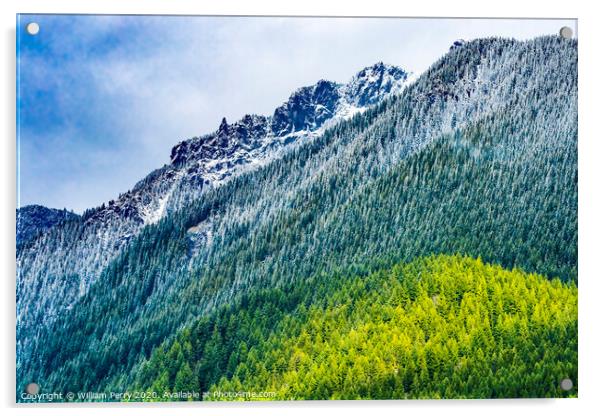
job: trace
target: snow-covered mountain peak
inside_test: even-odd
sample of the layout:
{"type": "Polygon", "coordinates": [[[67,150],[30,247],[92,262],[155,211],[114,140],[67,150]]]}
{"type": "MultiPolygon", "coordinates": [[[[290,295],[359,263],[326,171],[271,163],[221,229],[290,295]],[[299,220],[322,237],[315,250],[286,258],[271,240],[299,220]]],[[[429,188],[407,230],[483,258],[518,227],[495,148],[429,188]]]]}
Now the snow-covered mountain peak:
{"type": "Polygon", "coordinates": [[[250,162],[256,164],[265,159],[274,151],[292,143],[303,137],[315,136],[323,128],[363,110],[388,96],[401,92],[410,81],[409,73],[398,67],[379,62],[361,70],[346,85],[322,79],[312,85],[299,88],[293,92],[285,102],[276,108],[271,116],[247,115],[230,125],[224,118],[215,132],[178,143],[171,151],[171,164],[181,166],[193,164],[201,166],[200,170],[208,174],[209,182],[221,181],[235,172],[230,168],[238,169],[250,162]]]}
{"type": "Polygon", "coordinates": [[[345,87],[345,95],[349,101],[359,107],[363,107],[375,104],[386,96],[401,92],[407,84],[411,74],[399,67],[379,62],[371,66],[365,68],[358,72],[345,87]]]}
{"type": "Polygon", "coordinates": [[[172,148],[169,164],[151,174],[109,207],[113,211],[130,213],[142,223],[154,223],[169,211],[185,204],[187,200],[196,198],[209,186],[214,186],[237,174],[262,165],[293,144],[319,135],[326,128],[341,120],[346,119],[391,95],[399,93],[412,81],[411,74],[398,67],[379,62],[358,71],[346,85],[322,79],[312,85],[298,88],[269,116],[248,114],[231,124],[224,117],[214,132],[180,142],[172,148]]]}

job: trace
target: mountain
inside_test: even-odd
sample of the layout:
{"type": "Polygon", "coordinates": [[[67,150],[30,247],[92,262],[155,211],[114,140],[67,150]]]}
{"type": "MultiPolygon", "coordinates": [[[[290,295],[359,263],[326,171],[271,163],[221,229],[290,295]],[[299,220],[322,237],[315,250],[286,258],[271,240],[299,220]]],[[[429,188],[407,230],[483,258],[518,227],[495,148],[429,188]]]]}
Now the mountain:
{"type": "MultiPolygon", "coordinates": [[[[245,311],[248,299],[270,290],[281,311],[320,307],[314,289],[326,303],[336,299],[312,283],[351,288],[356,280],[399,263],[409,264],[434,254],[461,255],[552,279],[551,287],[569,294],[577,276],[577,42],[556,37],[545,37],[526,41],[492,38],[471,41],[449,51],[408,87],[361,112],[332,125],[321,124],[322,131],[310,140],[303,140],[253,170],[242,172],[163,216],[162,220],[145,225],[112,260],[104,263],[96,280],[66,309],[56,308],[55,320],[35,328],[18,321],[17,379],[20,386],[35,379],[52,391],[124,391],[136,383],[146,362],[179,334],[194,330],[204,346],[185,369],[172,366],[155,381],[171,391],[177,378],[188,382],[191,370],[211,376],[210,382],[236,382],[228,378],[246,362],[237,346],[218,336],[249,331],[244,319],[227,318],[214,327],[192,325],[226,306],[245,311]],[[309,281],[301,293],[288,289],[309,281]]],[[[530,328],[535,301],[519,290],[499,298],[496,283],[491,279],[491,286],[479,283],[473,290],[488,292],[507,311],[522,311],[519,328],[530,328]]],[[[553,325],[543,335],[562,340],[566,352],[555,355],[564,376],[576,377],[576,343],[566,342],[562,330],[553,325]]],[[[45,233],[45,246],[53,247],[76,238],[66,226],[45,233]]],[[[182,364],[178,357],[197,347],[184,345],[164,360],[182,364]]],[[[266,328],[272,329],[270,309],[257,311],[266,328]]],[[[428,378],[438,367],[428,359],[421,377],[428,378]]],[[[544,395],[559,395],[555,383],[543,385],[544,395]]],[[[464,397],[479,396],[475,385],[467,382],[464,397]]],[[[538,361],[520,353],[518,365],[534,365],[538,361]]],[[[304,123],[317,126],[322,118],[312,111],[304,123]]],[[[282,324],[314,330],[303,321],[288,320],[282,324]]],[[[528,351],[541,334],[535,334],[520,351],[528,351]]],[[[387,290],[384,284],[370,284],[370,291],[387,290]]],[[[279,363],[267,371],[277,375],[283,368],[279,363]]],[[[491,353],[504,353],[504,345],[495,345],[491,353]]],[[[434,293],[410,286],[409,293],[434,293]]],[[[56,282],[66,283],[65,275],[56,275],[56,282]]],[[[384,293],[384,300],[399,293],[384,293]]],[[[577,320],[573,310],[567,320],[577,320]]],[[[270,352],[287,351],[280,346],[270,352]]],[[[198,389],[212,386],[196,383],[198,389]]]]}
{"type": "Polygon", "coordinates": [[[78,221],[70,222],[45,234],[17,253],[18,274],[17,281],[17,322],[20,333],[26,333],[31,325],[50,323],[62,312],[70,308],[95,282],[99,274],[143,228],[188,205],[212,188],[223,184],[237,175],[257,169],[298,145],[314,140],[328,127],[365,111],[370,107],[393,95],[401,92],[412,80],[411,74],[399,68],[380,62],[359,72],[346,85],[322,80],[313,85],[298,89],[270,116],[248,115],[230,125],[224,118],[215,132],[178,143],[171,151],[171,163],[152,172],[129,191],[99,207],[87,210],[78,221]]]}
{"type": "Polygon", "coordinates": [[[195,199],[208,187],[219,184],[238,174],[265,164],[295,143],[304,142],[321,134],[324,129],[365,110],[392,95],[400,93],[413,79],[412,75],[400,68],[380,62],[360,71],[345,85],[322,79],[312,86],[303,87],[297,90],[269,116],[247,114],[240,120],[230,125],[224,117],[215,132],[183,141],[174,146],[170,155],[171,163],[152,173],[119,198],[98,210],[90,210],[86,217],[92,220],[114,215],[131,219],[142,224],[155,223],[167,213],[178,209],[195,199]]]}
{"type": "Polygon", "coordinates": [[[65,209],[61,210],[49,208],[38,205],[29,205],[17,209],[16,214],[17,219],[16,224],[16,244],[18,249],[52,227],[65,221],[77,219],[78,215],[65,209]]]}
{"type": "MultiPolygon", "coordinates": [[[[410,74],[399,68],[380,62],[360,71],[346,84],[339,84],[331,81],[321,80],[314,85],[301,88],[294,92],[284,104],[276,108],[272,116],[247,115],[237,122],[229,125],[224,117],[216,133],[178,143],[171,151],[171,166],[178,171],[176,175],[186,188],[220,183],[236,174],[265,164],[281,150],[293,144],[306,141],[321,134],[324,129],[365,110],[392,95],[400,93],[412,79],[410,74]]],[[[147,213],[141,217],[151,222],[161,216],[147,213]]],[[[177,207],[185,206],[182,202],[174,200],[173,205],[177,207]]]]}

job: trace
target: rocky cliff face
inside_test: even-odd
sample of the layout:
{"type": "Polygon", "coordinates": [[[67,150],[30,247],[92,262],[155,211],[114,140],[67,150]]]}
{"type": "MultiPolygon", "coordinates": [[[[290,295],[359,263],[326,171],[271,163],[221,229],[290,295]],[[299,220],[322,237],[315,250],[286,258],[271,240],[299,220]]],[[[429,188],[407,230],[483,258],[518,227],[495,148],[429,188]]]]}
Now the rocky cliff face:
{"type": "Polygon", "coordinates": [[[261,166],[293,144],[308,140],[320,134],[325,128],[365,110],[387,97],[401,92],[412,80],[411,74],[400,68],[379,62],[358,72],[346,85],[320,79],[315,85],[299,88],[269,116],[249,114],[231,124],[224,118],[216,131],[178,143],[172,149],[169,164],[153,172],[116,200],[90,211],[83,216],[87,221],[107,220],[111,217],[119,217],[142,225],[156,222],[167,213],[198,197],[207,186],[214,186],[241,172],[261,166]]]}

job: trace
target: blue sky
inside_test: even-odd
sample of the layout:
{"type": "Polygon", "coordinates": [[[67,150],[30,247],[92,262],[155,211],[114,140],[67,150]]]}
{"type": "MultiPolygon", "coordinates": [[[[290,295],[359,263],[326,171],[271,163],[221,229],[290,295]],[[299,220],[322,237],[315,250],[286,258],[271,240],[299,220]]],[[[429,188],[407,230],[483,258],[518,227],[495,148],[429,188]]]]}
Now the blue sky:
{"type": "Polygon", "coordinates": [[[561,26],[575,27],[575,21],[543,20],[361,19],[204,17],[54,15],[21,15],[17,22],[18,40],[18,205],[39,204],[81,212],[116,197],[130,188],[152,170],[169,162],[170,148],[179,141],[215,130],[223,116],[232,122],[248,113],[269,114],[297,88],[324,79],[345,82],[363,67],[382,61],[419,73],[447,51],[453,40],[492,36],[503,36],[523,39],[545,34],[556,34],[561,26]],[[26,34],[25,27],[32,20],[40,24],[40,32],[34,36],[26,34]]]}

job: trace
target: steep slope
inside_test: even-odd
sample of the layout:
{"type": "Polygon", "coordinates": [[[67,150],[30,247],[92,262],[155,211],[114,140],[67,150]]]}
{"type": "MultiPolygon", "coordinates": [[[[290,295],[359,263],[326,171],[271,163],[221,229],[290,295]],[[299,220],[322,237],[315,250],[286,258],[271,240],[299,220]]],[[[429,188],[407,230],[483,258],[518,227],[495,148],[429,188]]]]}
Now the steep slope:
{"type": "Polygon", "coordinates": [[[18,250],[27,243],[33,240],[40,234],[57,225],[69,220],[73,220],[79,217],[78,215],[65,209],[61,210],[49,208],[38,205],[29,205],[16,209],[16,245],[18,250]]]}
{"type": "Polygon", "coordinates": [[[510,271],[472,259],[455,256],[434,256],[420,259],[366,276],[343,279],[333,277],[298,283],[282,291],[270,289],[244,296],[241,301],[188,325],[175,339],[160,346],[135,371],[135,381],[127,391],[149,391],[149,400],[164,400],[180,392],[208,392],[204,400],[374,399],[538,397],[563,397],[577,393],[577,288],[518,270],[510,271]],[[575,389],[569,393],[560,389],[560,380],[567,377],[575,382],[575,389]],[[268,397],[232,396],[233,392],[274,393],[268,397]]]}
{"type": "Polygon", "coordinates": [[[205,194],[203,198],[143,229],[76,305],[48,329],[24,339],[18,374],[19,383],[37,379],[56,391],[128,387],[128,371],[181,326],[244,293],[264,287],[278,287],[314,276],[326,278],[340,273],[364,273],[403,260],[437,252],[468,254],[512,268],[516,266],[569,280],[576,279],[576,42],[550,37],[524,42],[499,39],[476,40],[453,49],[400,95],[325,131],[322,135],[249,174],[239,176],[205,194]]]}
{"type": "Polygon", "coordinates": [[[346,85],[322,80],[312,86],[300,88],[270,116],[247,115],[236,123],[228,124],[224,119],[216,132],[179,143],[171,151],[171,163],[153,172],[117,199],[85,212],[80,220],[54,229],[17,254],[18,273],[17,286],[17,318],[19,338],[25,338],[31,324],[35,333],[38,325],[50,323],[58,314],[72,306],[88,289],[107,265],[145,225],[154,224],[169,213],[189,204],[209,189],[225,182],[236,175],[255,169],[280,156],[294,145],[310,141],[321,134],[325,128],[358,113],[390,96],[403,90],[409,81],[409,74],[398,67],[378,63],[361,71],[346,85]]]}

